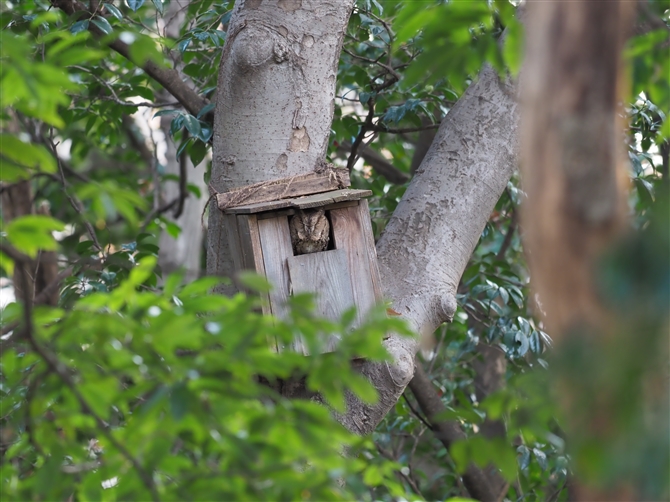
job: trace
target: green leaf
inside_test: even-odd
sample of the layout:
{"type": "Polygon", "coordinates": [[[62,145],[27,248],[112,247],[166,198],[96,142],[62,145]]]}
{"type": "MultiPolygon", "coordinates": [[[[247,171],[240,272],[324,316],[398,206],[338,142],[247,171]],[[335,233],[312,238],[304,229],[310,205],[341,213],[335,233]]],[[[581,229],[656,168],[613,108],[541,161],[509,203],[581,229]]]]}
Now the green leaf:
{"type": "Polygon", "coordinates": [[[5,271],[7,275],[11,277],[13,273],[14,269],[14,261],[1,251],[0,252],[0,267],[5,271]]]}
{"type": "Polygon", "coordinates": [[[191,43],[192,39],[190,37],[184,39],[179,42],[177,46],[178,50],[183,54],[191,43]]]}
{"type": "Polygon", "coordinates": [[[75,35],[84,31],[88,30],[89,25],[89,21],[90,20],[86,19],[84,20],[78,21],[73,24],[70,29],[70,32],[75,35]]]}
{"type": "Polygon", "coordinates": [[[136,12],[144,3],[144,0],[126,0],[128,7],[132,10],[136,12]]]}
{"type": "Polygon", "coordinates": [[[254,291],[266,293],[266,292],[270,292],[273,288],[269,281],[264,277],[252,272],[241,272],[238,277],[241,283],[248,288],[254,291]]]}
{"type": "Polygon", "coordinates": [[[198,166],[203,160],[207,154],[208,148],[206,144],[201,141],[195,141],[190,144],[188,150],[189,156],[194,166],[198,166]]]}
{"type": "Polygon", "coordinates": [[[197,115],[198,120],[214,109],[215,105],[214,103],[210,103],[202,108],[198,114],[197,115]]]}
{"type": "Polygon", "coordinates": [[[164,6],[161,0],[152,0],[152,2],[156,8],[159,13],[163,14],[164,10],[164,6]]]}
{"type": "Polygon", "coordinates": [[[119,20],[123,20],[123,15],[119,9],[112,4],[108,3],[103,3],[103,5],[113,16],[119,20]]]}
{"type": "Polygon", "coordinates": [[[90,21],[101,30],[105,35],[109,35],[113,32],[113,28],[112,27],[107,20],[103,17],[96,16],[95,18],[90,21]]]}
{"type": "Polygon", "coordinates": [[[52,234],[53,231],[61,231],[65,228],[63,223],[51,217],[39,215],[29,215],[17,218],[11,221],[6,227],[7,237],[10,243],[20,251],[34,258],[39,250],[56,250],[58,245],[52,234]]]}
{"type": "Polygon", "coordinates": [[[504,43],[502,53],[505,63],[510,72],[514,77],[518,76],[523,58],[524,37],[523,26],[514,16],[511,16],[506,27],[504,43]]]}
{"type": "Polygon", "coordinates": [[[56,170],[56,162],[53,156],[45,147],[22,141],[14,135],[2,134],[0,137],[0,179],[6,180],[4,169],[13,167],[26,170],[24,179],[33,175],[29,170],[36,170],[53,174],[56,170]]]}
{"type": "Polygon", "coordinates": [[[183,114],[184,120],[184,125],[191,135],[195,137],[200,137],[201,133],[201,128],[199,120],[189,114],[185,113],[183,114]]]}
{"type": "Polygon", "coordinates": [[[133,33],[135,40],[130,45],[130,54],[132,61],[141,66],[150,60],[162,66],[164,66],[162,53],[156,44],[156,40],[148,35],[133,33]]]}

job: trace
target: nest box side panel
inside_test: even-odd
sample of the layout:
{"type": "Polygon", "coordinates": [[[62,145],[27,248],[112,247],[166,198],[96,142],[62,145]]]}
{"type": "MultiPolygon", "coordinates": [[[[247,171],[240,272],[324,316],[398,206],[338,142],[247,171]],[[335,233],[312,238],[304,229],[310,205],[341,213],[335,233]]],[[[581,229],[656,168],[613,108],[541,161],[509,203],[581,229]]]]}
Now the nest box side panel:
{"type": "Polygon", "coordinates": [[[269,293],[270,307],[273,315],[279,318],[285,318],[288,314],[286,304],[289,297],[289,276],[286,260],[293,255],[287,216],[257,220],[265,274],[268,280],[273,286],[273,290],[269,293]]]}
{"type": "Polygon", "coordinates": [[[381,291],[374,287],[380,283],[376,259],[376,253],[374,262],[370,261],[371,251],[367,248],[371,245],[374,253],[374,246],[366,201],[358,201],[360,205],[331,210],[330,214],[335,249],[345,251],[350,272],[353,292],[357,313],[358,323],[362,322],[370,308],[382,300],[381,291]],[[361,202],[365,202],[365,212],[361,211],[361,202]],[[370,236],[365,235],[369,230],[370,236]],[[378,277],[375,282],[375,273],[378,277]],[[366,219],[368,224],[366,229],[366,219]]]}
{"type": "MultiPolygon", "coordinates": [[[[334,320],[339,320],[343,312],[355,305],[348,265],[347,253],[343,250],[336,249],[327,251],[288,257],[288,266],[293,293],[309,292],[317,294],[315,312],[318,316],[334,320]]],[[[333,336],[325,343],[325,351],[329,352],[335,350],[339,340],[338,336],[333,336]]],[[[306,346],[302,351],[307,355],[306,346]]]]}
{"type": "Polygon", "coordinates": [[[361,199],[358,206],[359,220],[361,224],[363,236],[365,240],[365,247],[367,251],[374,294],[377,302],[383,301],[384,295],[380,272],[379,272],[376,248],[368,203],[367,199],[361,199]]]}
{"type": "Polygon", "coordinates": [[[225,233],[229,247],[233,263],[233,267],[234,271],[242,270],[245,268],[242,263],[242,254],[239,230],[237,222],[237,216],[233,214],[227,214],[223,213],[223,222],[225,229],[225,233]]]}
{"type": "MultiPolygon", "coordinates": [[[[246,215],[224,214],[223,220],[233,263],[233,271],[237,273],[244,270],[252,271],[260,275],[265,275],[265,271],[263,261],[259,234],[255,215],[246,215]]],[[[261,293],[260,295],[262,302],[262,310],[264,314],[270,314],[269,298],[267,293],[261,293]]],[[[239,286],[237,283],[235,290],[239,290],[239,286]]]]}

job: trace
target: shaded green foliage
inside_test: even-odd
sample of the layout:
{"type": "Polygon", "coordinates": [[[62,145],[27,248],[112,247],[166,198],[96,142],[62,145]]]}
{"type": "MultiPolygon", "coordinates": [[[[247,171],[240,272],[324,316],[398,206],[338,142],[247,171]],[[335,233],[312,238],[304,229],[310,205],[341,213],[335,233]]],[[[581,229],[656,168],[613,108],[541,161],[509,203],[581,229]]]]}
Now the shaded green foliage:
{"type": "MultiPolygon", "coordinates": [[[[350,333],[350,313],[338,323],[314,318],[308,297],[293,298],[290,318],[282,322],[260,315],[254,296],[225,297],[210,293],[215,279],[201,279],[185,286],[178,275],[164,276],[155,264],[159,231],[176,237],[182,231],[166,212],[156,211],[156,189],[180,180],[166,171],[147,145],[153,143],[129,116],[151,105],[151,115],[171,120],[170,140],[196,164],[208,158],[212,104],[193,114],[182,109],[138,65],[150,60],[165,68],[179,64],[203,97],[212,97],[233,3],[201,0],[188,3],[185,22],[176,38],[165,37],[157,23],[167,5],[158,0],[103,3],[95,16],[67,16],[44,2],[32,0],[4,6],[0,13],[1,181],[29,180],[36,202],[47,202],[54,217],[28,216],[3,225],[2,242],[31,257],[52,249],[73,271],[63,283],[58,307],[36,306],[28,324],[21,304],[11,303],[2,311],[2,325],[14,336],[3,340],[1,365],[2,493],[14,500],[73,499],[77,500],[348,499],[391,499],[414,498],[461,500],[467,495],[460,477],[467,463],[494,464],[512,482],[507,497],[511,500],[565,500],[571,461],[547,379],[552,341],[537,320],[515,215],[524,195],[513,177],[494,211],[458,288],[459,309],[453,323],[437,330],[436,345],[423,362],[447,409],[441,419],[457,421],[469,437],[448,451],[426,427],[410,394],[398,403],[371,438],[356,438],[340,428],[324,407],[308,400],[286,401],[271,387],[292,377],[306,378],[308,388],[341,410],[346,389],[371,402],[375,389],[349,367],[353,355],[384,360],[380,341],[386,332],[406,329],[377,311],[366,325],[350,333]],[[482,395],[476,379],[480,344],[502,349],[501,389],[482,395]],[[316,355],[326,334],[346,334],[337,352],[309,357],[269,351],[267,338],[287,343],[301,335],[316,355]],[[118,38],[129,46],[131,62],[103,43],[118,38]],[[480,432],[491,421],[502,423],[502,433],[488,440],[480,432]],[[87,30],[94,26],[107,37],[99,41],[87,30]]],[[[515,78],[521,65],[522,31],[510,2],[413,2],[360,0],[351,18],[338,71],[338,89],[329,155],[337,164],[356,163],[366,144],[408,179],[412,177],[422,136],[434,131],[485,62],[515,78]]],[[[653,357],[653,337],[667,307],[667,223],[653,215],[668,215],[663,191],[668,178],[657,151],[668,134],[668,30],[658,29],[632,38],[627,49],[632,72],[630,106],[631,213],[644,238],[627,242],[603,264],[603,291],[616,308],[631,310],[630,328],[642,334],[629,351],[638,351],[640,363],[653,357]]],[[[603,470],[607,480],[634,464],[652,497],[666,492],[667,444],[654,441],[663,431],[663,410],[652,410],[653,421],[634,446],[608,463],[602,450],[594,449],[584,465],[603,470]]],[[[372,189],[371,209],[375,231],[380,234],[407,186],[390,182],[360,160],[352,174],[355,187],[372,189]]],[[[620,381],[623,401],[638,391],[634,384],[646,368],[601,368],[589,365],[588,348],[574,362],[577,385],[582,371],[602,372],[599,378],[620,381]]],[[[16,263],[0,251],[5,280],[11,278],[16,263]]],[[[665,24],[669,15],[657,1],[651,8],[665,24]]],[[[258,278],[248,277],[245,284],[255,290],[268,287],[258,278]]],[[[189,185],[190,197],[207,196],[189,185]]]]}

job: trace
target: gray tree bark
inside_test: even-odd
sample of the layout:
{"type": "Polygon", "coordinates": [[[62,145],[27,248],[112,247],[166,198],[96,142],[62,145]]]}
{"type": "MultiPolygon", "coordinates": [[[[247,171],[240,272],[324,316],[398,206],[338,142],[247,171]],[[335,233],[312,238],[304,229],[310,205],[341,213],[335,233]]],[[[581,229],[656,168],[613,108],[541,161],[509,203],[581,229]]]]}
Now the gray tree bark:
{"type": "MultiPolygon", "coordinates": [[[[237,1],[230,24],[227,46],[221,62],[214,133],[213,185],[219,192],[264,180],[311,172],[325,156],[332,117],[337,68],[344,32],[354,1],[333,3],[314,0],[237,1]]],[[[501,82],[494,70],[486,67],[444,119],[434,141],[379,242],[377,248],[384,289],[395,310],[409,322],[419,336],[429,336],[443,322],[451,320],[456,308],[456,286],[489,216],[516,166],[517,147],[516,134],[517,115],[514,86],[501,82]]],[[[360,434],[371,433],[400,396],[414,374],[414,359],[420,340],[392,336],[384,343],[394,360],[388,364],[364,363],[358,368],[375,386],[381,399],[373,406],[366,405],[349,395],[347,412],[338,418],[345,427],[360,434]]],[[[232,268],[219,212],[212,209],[209,220],[208,274],[229,275],[232,268]]]]}

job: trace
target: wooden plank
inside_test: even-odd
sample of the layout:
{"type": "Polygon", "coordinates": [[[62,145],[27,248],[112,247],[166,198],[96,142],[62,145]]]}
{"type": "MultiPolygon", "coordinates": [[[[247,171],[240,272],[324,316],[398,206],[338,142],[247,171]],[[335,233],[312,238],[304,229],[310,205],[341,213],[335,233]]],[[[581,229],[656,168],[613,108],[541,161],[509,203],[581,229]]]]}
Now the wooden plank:
{"type": "Polygon", "coordinates": [[[372,195],[372,192],[368,190],[339,190],[331,192],[294,199],[292,199],[292,205],[302,209],[313,208],[350,200],[357,200],[366,196],[372,195]]]}
{"type": "Polygon", "coordinates": [[[237,219],[236,215],[224,214],[223,217],[223,223],[228,244],[233,262],[233,270],[238,271],[243,269],[242,260],[243,260],[239,232],[237,224],[237,219]]]}
{"type": "Polygon", "coordinates": [[[280,216],[284,216],[288,217],[294,215],[296,212],[296,210],[291,208],[292,209],[282,209],[275,211],[265,212],[261,213],[257,213],[257,217],[259,220],[278,217],[280,216]]]}
{"type": "MultiPolygon", "coordinates": [[[[287,259],[293,255],[287,216],[258,220],[258,228],[265,272],[268,281],[273,285],[273,289],[269,294],[269,303],[272,314],[279,318],[286,318],[288,314],[287,305],[290,289],[287,259]]],[[[302,353],[302,343],[298,341],[294,349],[302,353]]],[[[276,347],[281,352],[285,347],[276,347]]]]}
{"type": "Polygon", "coordinates": [[[373,282],[367,246],[368,242],[364,233],[364,226],[358,206],[331,210],[330,217],[335,248],[346,253],[349,269],[351,274],[353,294],[357,311],[357,323],[362,323],[370,308],[374,306],[382,298],[376,294],[373,282]]]}
{"type": "Polygon", "coordinates": [[[323,206],[323,210],[329,211],[327,210],[337,209],[345,207],[354,207],[358,206],[358,200],[351,200],[347,201],[339,202],[323,206]]]}
{"type": "Polygon", "coordinates": [[[372,195],[371,190],[365,190],[343,189],[315,195],[301,197],[247,205],[229,208],[224,211],[229,214],[253,214],[268,211],[274,211],[286,208],[302,208],[302,209],[325,206],[345,201],[356,200],[372,195]]]}
{"type": "Polygon", "coordinates": [[[368,253],[368,257],[374,293],[377,302],[383,301],[384,297],[384,292],[378,265],[378,261],[376,252],[376,248],[368,203],[366,199],[361,199],[358,206],[359,220],[362,224],[363,234],[366,240],[366,249],[368,253]]]}
{"type": "MultiPolygon", "coordinates": [[[[350,276],[347,264],[347,253],[343,250],[333,250],[288,257],[288,266],[293,293],[311,292],[317,294],[315,314],[333,320],[339,320],[343,312],[355,305],[350,276]]],[[[329,352],[335,350],[339,339],[337,336],[333,336],[325,343],[325,350],[329,352]]],[[[307,352],[305,347],[303,353],[307,352]]]]}
{"type": "MultiPolygon", "coordinates": [[[[240,248],[239,252],[240,256],[239,268],[235,268],[239,271],[246,270],[254,272],[262,276],[266,274],[264,265],[257,220],[255,215],[231,215],[237,218],[237,224],[240,248]]],[[[262,312],[269,315],[271,313],[270,304],[270,299],[268,293],[260,293],[262,312]]]]}
{"type": "Polygon", "coordinates": [[[216,198],[219,208],[223,210],[233,207],[277,200],[331,191],[344,188],[350,186],[349,173],[347,169],[336,168],[332,165],[318,172],[312,172],[307,174],[267,181],[233,189],[227,192],[217,194],[216,198]]]}

